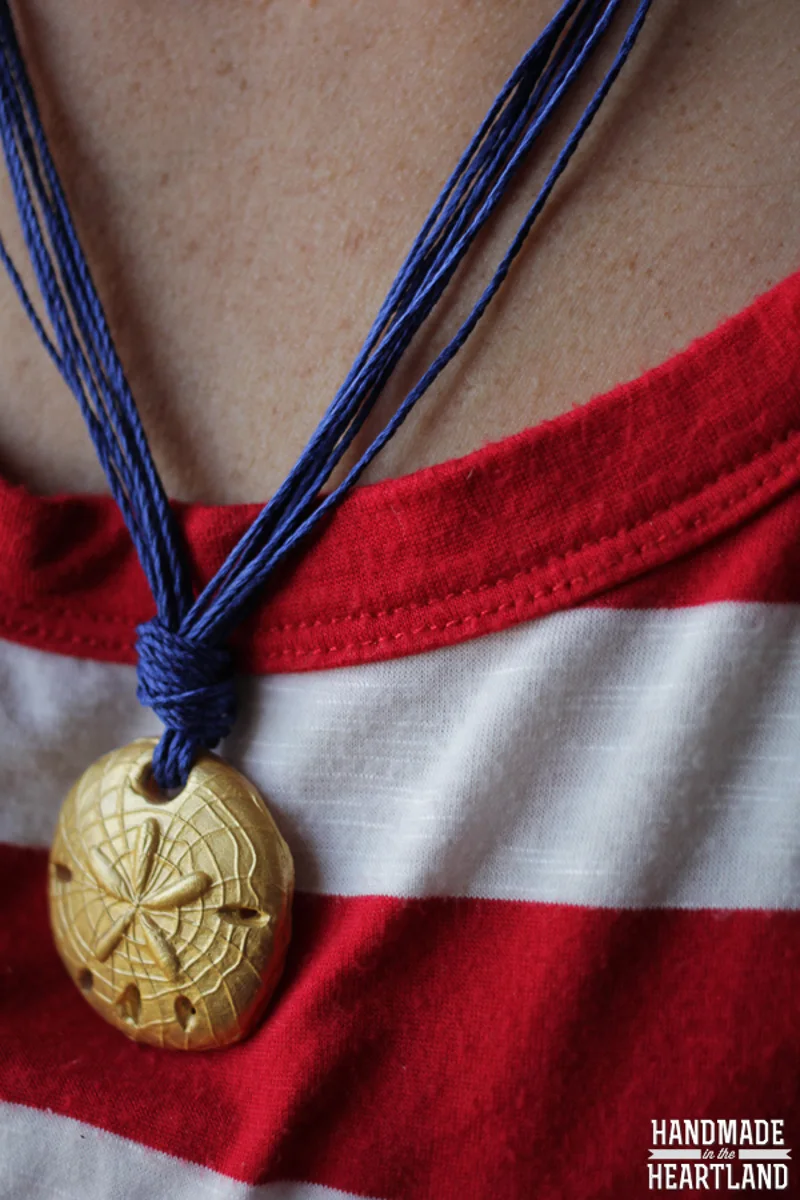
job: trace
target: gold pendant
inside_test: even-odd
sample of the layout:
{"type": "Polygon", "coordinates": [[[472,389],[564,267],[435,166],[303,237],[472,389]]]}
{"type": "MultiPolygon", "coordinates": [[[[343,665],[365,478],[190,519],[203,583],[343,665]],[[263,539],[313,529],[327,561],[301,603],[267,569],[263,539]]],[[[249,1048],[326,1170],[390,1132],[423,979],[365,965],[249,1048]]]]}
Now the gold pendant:
{"type": "Polygon", "coordinates": [[[174,798],[162,798],[150,777],[150,765],[156,739],[141,739],[102,757],[86,770],[70,791],[62,808],[50,857],[49,890],[51,920],[58,953],[83,996],[110,1023],[135,1040],[163,1047],[196,1050],[227,1046],[248,1035],[258,1023],[281,974],[290,934],[294,872],[291,854],[258,792],[239,772],[211,753],[202,754],[192,769],[185,787],[174,798]]]}

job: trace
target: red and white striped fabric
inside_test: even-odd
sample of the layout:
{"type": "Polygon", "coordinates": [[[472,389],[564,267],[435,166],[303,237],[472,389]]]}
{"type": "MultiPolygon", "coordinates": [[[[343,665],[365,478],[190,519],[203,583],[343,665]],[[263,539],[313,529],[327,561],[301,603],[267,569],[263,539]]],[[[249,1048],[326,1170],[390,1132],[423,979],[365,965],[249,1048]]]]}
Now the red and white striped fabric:
{"type": "MultiPolygon", "coordinates": [[[[180,1055],[132,1045],[98,1019],[68,981],[49,939],[45,895],[46,846],[66,787],[98,755],[156,727],[134,698],[133,627],[152,613],[146,586],[113,503],[100,497],[39,498],[0,484],[0,1197],[324,1200],[344,1195],[406,1200],[637,1200],[645,1194],[652,1119],[782,1118],[788,1146],[800,1131],[800,938],[800,274],[659,369],[560,418],[442,466],[357,491],[281,581],[237,642],[247,680],[239,727],[223,751],[263,789],[297,859],[299,892],[288,969],[266,1022],[249,1042],[220,1053],[180,1055]]],[[[182,507],[199,578],[208,576],[252,516],[253,509],[182,507]]]]}

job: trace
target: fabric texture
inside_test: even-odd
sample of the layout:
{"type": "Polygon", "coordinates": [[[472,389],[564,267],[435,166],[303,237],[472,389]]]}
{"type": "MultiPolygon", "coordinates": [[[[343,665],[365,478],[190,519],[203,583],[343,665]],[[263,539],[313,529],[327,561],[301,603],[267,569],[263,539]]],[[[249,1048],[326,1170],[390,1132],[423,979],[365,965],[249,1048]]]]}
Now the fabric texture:
{"type": "MultiPolygon", "coordinates": [[[[0,1196],[216,1196],[238,1200],[332,1200],[338,1194],[388,1200],[638,1200],[649,1193],[647,1162],[654,1120],[781,1119],[788,1147],[800,1145],[796,1000],[800,983],[800,671],[800,276],[793,277],[663,367],[565,416],[449,464],[356,492],[258,612],[236,647],[253,675],[243,683],[240,722],[223,749],[264,791],[298,863],[298,895],[287,971],[264,1023],[249,1041],[222,1053],[176,1055],[131,1044],[97,1018],[66,976],[50,940],[46,907],[46,848],[64,790],[94,757],[158,726],[134,698],[133,626],[151,613],[142,578],[113,506],[101,497],[36,498],[7,484],[0,487],[0,788],[0,1196]]],[[[199,578],[207,577],[248,518],[248,509],[181,508],[199,578]]],[[[788,1195],[800,1186],[790,1158],[788,1195]]]]}
{"type": "MultiPolygon", "coordinates": [[[[390,482],[361,488],[333,515],[318,538],[283,574],[239,640],[241,666],[257,672],[298,671],[387,659],[455,643],[596,598],[708,544],[796,487],[798,476],[800,365],[800,272],[739,315],[658,369],[573,411],[467,456],[390,482]]],[[[134,663],[134,627],[154,613],[148,587],[117,510],[110,497],[35,498],[19,487],[0,485],[0,629],[6,637],[52,651],[134,663]]],[[[210,578],[257,510],[243,506],[213,508],[196,505],[179,508],[200,582],[210,578]]]]}

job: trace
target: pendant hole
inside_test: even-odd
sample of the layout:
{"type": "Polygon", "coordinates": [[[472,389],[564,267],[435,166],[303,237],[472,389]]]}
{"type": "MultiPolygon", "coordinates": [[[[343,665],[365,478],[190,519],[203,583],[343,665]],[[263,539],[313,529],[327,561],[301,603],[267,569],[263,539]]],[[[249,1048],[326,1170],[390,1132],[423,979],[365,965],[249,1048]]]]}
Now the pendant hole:
{"type": "Polygon", "coordinates": [[[91,991],[93,987],[93,976],[91,971],[85,968],[79,973],[77,981],[79,986],[82,991],[87,992],[91,991]]]}
{"type": "Polygon", "coordinates": [[[73,877],[70,868],[64,864],[56,861],[53,865],[55,877],[59,882],[67,883],[71,882],[73,877]]]}
{"type": "Polygon", "coordinates": [[[182,788],[172,788],[162,789],[157,783],[153,774],[152,765],[148,763],[141,767],[130,779],[130,787],[151,804],[163,804],[177,798],[183,790],[182,788]]]}
{"type": "Polygon", "coordinates": [[[262,927],[268,925],[271,919],[270,914],[251,907],[241,906],[226,906],[218,909],[218,914],[223,920],[235,925],[254,926],[262,927]]]}
{"type": "Polygon", "coordinates": [[[189,1000],[186,996],[180,995],[175,1001],[174,1007],[176,1019],[183,1029],[188,1031],[195,1022],[196,1014],[196,1010],[189,1000]]]}
{"type": "Polygon", "coordinates": [[[125,989],[117,1002],[117,1010],[124,1021],[134,1025],[138,1024],[141,1011],[141,997],[138,987],[134,984],[130,984],[125,989]]]}

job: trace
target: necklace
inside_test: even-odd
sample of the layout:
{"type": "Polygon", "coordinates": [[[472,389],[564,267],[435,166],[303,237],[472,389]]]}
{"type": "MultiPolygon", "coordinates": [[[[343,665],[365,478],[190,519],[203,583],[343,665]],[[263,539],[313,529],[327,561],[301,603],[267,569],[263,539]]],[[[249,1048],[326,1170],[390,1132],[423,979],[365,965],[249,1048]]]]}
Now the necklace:
{"type": "Polygon", "coordinates": [[[165,726],[164,735],[109,752],[85,771],[64,801],[51,853],[49,881],[51,917],[57,948],[77,987],[100,1014],[134,1039],[165,1047],[203,1049],[229,1045],[250,1033],[262,1016],[281,973],[289,940],[294,874],[291,854],[257,789],[212,750],[234,724],[236,709],[232,659],[225,642],[280,562],[349,491],[367,466],[470,335],[510,270],[542,208],[617,77],[642,27],[652,0],[642,0],[601,84],[568,137],[531,208],[473,310],[340,485],[324,498],[319,491],[356,436],[406,348],[432,311],[554,112],[606,34],[623,0],[567,0],[509,77],[432,209],[391,288],[355,362],[293,470],[204,589],[195,589],[178,530],[152,457],[53,163],[6,1],[0,0],[0,135],[25,240],[53,334],[47,332],[2,242],[0,256],[29,318],[78,402],[152,590],[157,616],[138,628],[138,698],[155,711],[165,726]]]}

